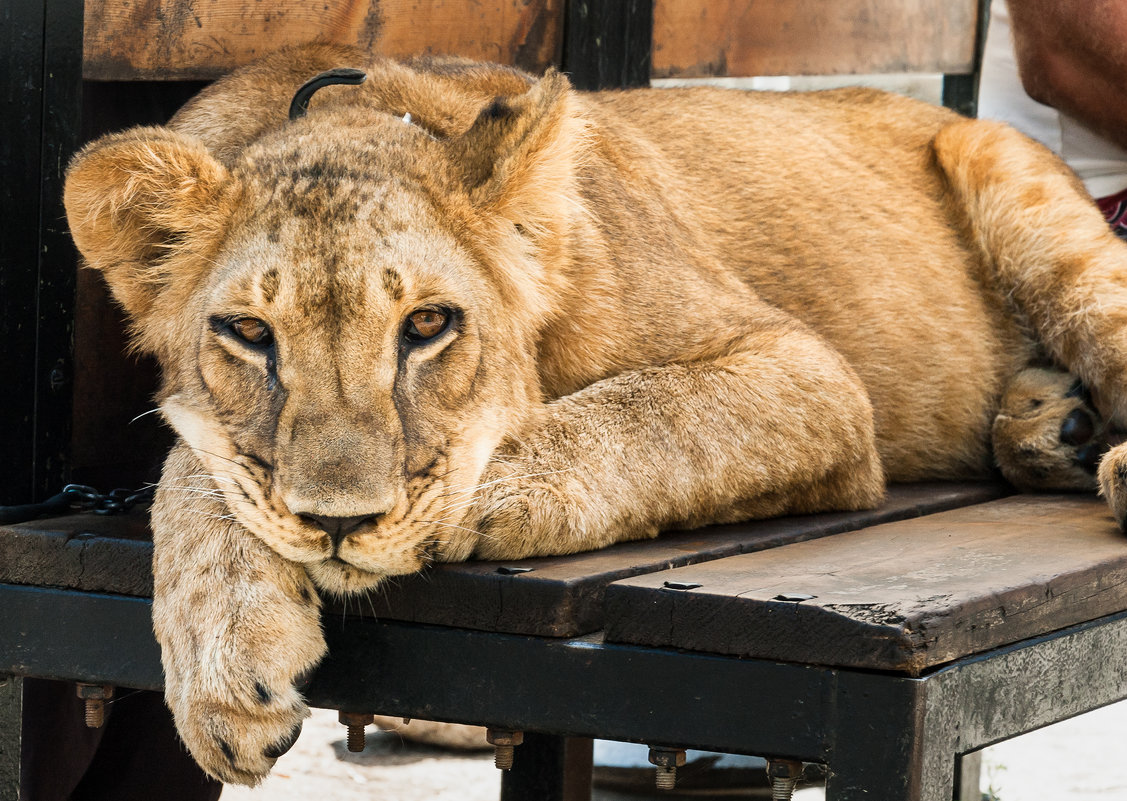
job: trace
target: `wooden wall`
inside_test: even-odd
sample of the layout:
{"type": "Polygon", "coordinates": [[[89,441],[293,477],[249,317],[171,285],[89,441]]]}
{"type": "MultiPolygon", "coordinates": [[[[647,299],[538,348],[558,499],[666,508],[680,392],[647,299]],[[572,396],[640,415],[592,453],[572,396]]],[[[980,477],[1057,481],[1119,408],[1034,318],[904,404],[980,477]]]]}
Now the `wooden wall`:
{"type": "Polygon", "coordinates": [[[971,73],[973,66],[978,0],[696,0],[655,0],[654,21],[653,76],[658,77],[685,77],[907,72],[971,73]]]}
{"type": "Polygon", "coordinates": [[[281,46],[318,39],[354,45],[395,57],[426,53],[453,54],[516,65],[538,72],[558,61],[562,38],[563,0],[85,0],[84,78],[92,80],[182,79],[211,79],[281,46]]]}
{"type": "MultiPolygon", "coordinates": [[[[84,77],[91,80],[210,79],[279,46],[318,38],[355,45],[392,56],[441,53],[501,62],[538,72],[561,59],[566,0],[87,0],[85,7],[84,77]]],[[[972,72],[978,0],[653,0],[653,76],[678,77],[856,73],[904,71],[962,73],[972,72]]],[[[626,0],[569,0],[579,5],[577,20],[587,7],[626,0]]]]}

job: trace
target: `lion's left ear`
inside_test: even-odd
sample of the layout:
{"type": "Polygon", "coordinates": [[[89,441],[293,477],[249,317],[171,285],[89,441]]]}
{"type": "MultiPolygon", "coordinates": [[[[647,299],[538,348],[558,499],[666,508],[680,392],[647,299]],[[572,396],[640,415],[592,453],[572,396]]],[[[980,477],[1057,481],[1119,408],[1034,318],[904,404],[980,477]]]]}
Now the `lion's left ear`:
{"type": "Polygon", "coordinates": [[[586,123],[579,114],[574,94],[567,79],[553,68],[523,95],[496,98],[482,109],[470,129],[451,143],[455,160],[461,165],[466,185],[474,205],[502,216],[534,233],[552,228],[554,222],[564,219],[577,161],[582,151],[586,123]]]}

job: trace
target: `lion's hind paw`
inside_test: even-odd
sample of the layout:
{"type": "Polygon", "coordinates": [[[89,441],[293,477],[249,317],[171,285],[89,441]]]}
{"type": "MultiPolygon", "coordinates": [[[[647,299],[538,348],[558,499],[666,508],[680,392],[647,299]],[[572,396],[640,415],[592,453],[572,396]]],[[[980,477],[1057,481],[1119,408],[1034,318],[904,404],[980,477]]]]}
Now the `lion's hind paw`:
{"type": "Polygon", "coordinates": [[[1031,367],[1017,373],[1007,386],[993,425],[993,446],[996,459],[1005,478],[1020,489],[1048,491],[1075,491],[1092,490],[1097,487],[1096,471],[1102,455],[1123,439],[1122,435],[1108,426],[1096,410],[1085,388],[1073,376],[1061,370],[1031,367]]]}

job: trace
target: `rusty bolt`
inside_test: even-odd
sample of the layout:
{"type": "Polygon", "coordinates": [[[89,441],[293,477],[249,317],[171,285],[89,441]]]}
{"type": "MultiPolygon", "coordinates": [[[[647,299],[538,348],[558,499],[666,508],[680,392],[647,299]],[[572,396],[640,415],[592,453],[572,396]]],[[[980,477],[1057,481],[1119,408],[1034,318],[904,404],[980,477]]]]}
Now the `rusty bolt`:
{"type": "Polygon", "coordinates": [[[339,722],[347,727],[347,748],[349,752],[358,753],[363,751],[365,747],[365,727],[374,722],[374,715],[369,713],[356,713],[340,711],[338,715],[339,722]]]}
{"type": "Polygon", "coordinates": [[[798,779],[802,776],[803,765],[799,761],[783,759],[768,759],[766,772],[771,783],[772,795],[772,801],[791,801],[798,779]]]}
{"type": "Polygon", "coordinates": [[[656,787],[660,790],[671,790],[675,788],[676,782],[676,769],[686,763],[686,752],[682,749],[660,746],[650,746],[648,758],[650,763],[656,766],[656,787]]]}
{"type": "Polygon", "coordinates": [[[495,749],[494,760],[496,769],[509,770],[513,767],[514,759],[514,749],[523,742],[523,732],[509,730],[488,728],[486,732],[486,739],[495,749]]]}
{"type": "Polygon", "coordinates": [[[76,690],[77,696],[85,701],[85,723],[88,728],[99,728],[104,724],[105,702],[113,697],[113,687],[109,685],[99,685],[84,683],[77,683],[76,690]]]}

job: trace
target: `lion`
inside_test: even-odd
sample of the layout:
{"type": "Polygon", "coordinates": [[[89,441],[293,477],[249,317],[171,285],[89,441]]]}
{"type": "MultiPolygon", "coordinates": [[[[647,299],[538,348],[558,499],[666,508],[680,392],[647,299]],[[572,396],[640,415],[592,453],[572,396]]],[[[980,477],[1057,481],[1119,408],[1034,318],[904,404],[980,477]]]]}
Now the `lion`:
{"type": "Polygon", "coordinates": [[[1127,415],[1127,254],[1073,174],[1045,149],[1004,125],[971,119],[903,97],[857,88],[806,94],[752,93],[706,88],[579,93],[555,70],[537,78],[514,69],[445,57],[396,63],[347,48],[317,45],[280,51],[206,88],[164,127],[142,127],[97,139],[73,159],[64,191],[70,229],[87,266],[101,271],[131,321],[134,346],[162,364],[161,413],[177,434],[153,507],[155,629],[162,648],[167,700],[184,741],[203,768],[223,781],[255,784],[294,740],[308,711],[296,685],[324,656],[319,593],[352,594],[436,562],[565,554],[687,527],[796,513],[869,508],[880,503],[888,481],[985,477],[997,469],[1025,489],[1103,490],[1120,525],[1127,517],[1127,447],[1115,443],[1127,415]],[[332,78],[339,67],[363,71],[364,83],[332,78]]]}

